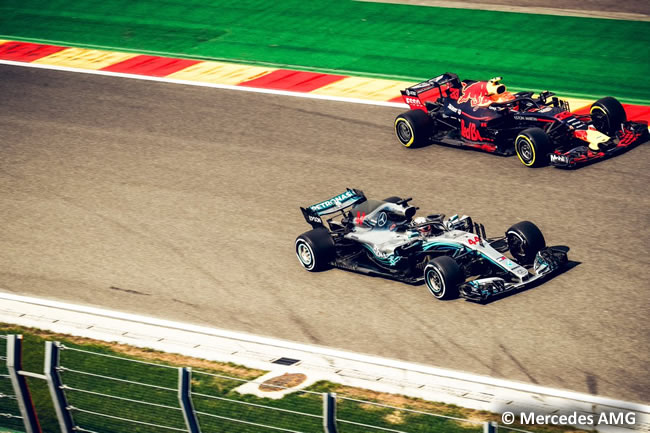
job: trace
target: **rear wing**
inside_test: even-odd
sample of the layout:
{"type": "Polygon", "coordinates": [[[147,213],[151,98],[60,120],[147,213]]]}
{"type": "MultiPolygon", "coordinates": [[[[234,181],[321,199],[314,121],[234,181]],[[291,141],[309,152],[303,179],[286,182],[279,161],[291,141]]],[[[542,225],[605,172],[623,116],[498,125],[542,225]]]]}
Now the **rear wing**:
{"type": "Polygon", "coordinates": [[[342,211],[356,204],[366,201],[366,198],[364,194],[361,190],[348,188],[346,191],[329,199],[304,208],[300,208],[306,221],[315,228],[323,226],[322,216],[330,215],[340,211],[342,211]]]}
{"type": "Polygon", "coordinates": [[[445,91],[452,87],[461,88],[461,83],[457,75],[453,73],[445,73],[436,77],[417,84],[401,91],[402,97],[404,101],[412,109],[420,109],[427,112],[425,104],[428,101],[435,101],[441,97],[446,96],[445,91]]]}

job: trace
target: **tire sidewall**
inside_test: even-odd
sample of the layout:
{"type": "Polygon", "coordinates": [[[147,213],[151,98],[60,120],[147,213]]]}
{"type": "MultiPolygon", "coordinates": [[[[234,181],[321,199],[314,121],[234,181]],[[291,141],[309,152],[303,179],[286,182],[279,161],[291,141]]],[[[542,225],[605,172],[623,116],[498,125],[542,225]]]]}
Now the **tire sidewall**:
{"type": "Polygon", "coordinates": [[[532,127],[519,132],[514,141],[515,152],[521,163],[528,167],[540,167],[548,164],[548,155],[552,150],[552,144],[550,139],[543,129],[536,127],[532,127]],[[525,156],[521,146],[527,146],[530,150],[530,158],[525,156]]]}
{"type": "Polygon", "coordinates": [[[431,260],[424,268],[424,276],[425,282],[429,291],[436,299],[445,300],[457,298],[459,294],[459,287],[464,281],[464,276],[463,271],[455,260],[449,256],[440,256],[431,260]],[[433,277],[437,277],[440,281],[440,287],[436,288],[431,282],[433,277]]]}
{"type": "Polygon", "coordinates": [[[624,123],[626,120],[626,115],[625,110],[618,100],[612,97],[606,97],[601,99],[600,99],[593,104],[590,109],[590,114],[593,120],[594,112],[598,113],[599,111],[605,117],[607,125],[606,124],[606,130],[596,128],[601,132],[611,137],[616,133],[620,123],[624,123]]]}
{"type": "Polygon", "coordinates": [[[517,231],[513,230],[509,230],[506,234],[507,240],[509,236],[513,236],[519,239],[523,246],[523,253],[521,254],[518,252],[516,253],[511,250],[509,240],[508,243],[510,252],[517,262],[522,263],[526,263],[528,259],[528,252],[527,250],[529,247],[528,243],[524,237],[517,231]]]}
{"type": "Polygon", "coordinates": [[[534,143],[532,141],[528,136],[523,134],[519,134],[515,140],[515,147],[516,153],[519,159],[524,165],[528,167],[532,167],[535,163],[536,156],[534,143]],[[522,153],[520,150],[522,144],[526,145],[527,144],[533,157],[529,161],[525,161],[525,157],[522,157],[522,153]]]}
{"type": "Polygon", "coordinates": [[[506,237],[510,252],[515,260],[520,264],[528,264],[533,262],[537,252],[546,247],[546,243],[543,234],[539,228],[534,223],[527,221],[522,221],[522,222],[515,224],[506,231],[506,237]],[[513,252],[510,239],[511,235],[515,237],[522,243],[523,247],[521,252],[513,252]]]}
{"type": "Polygon", "coordinates": [[[317,260],[316,256],[314,253],[314,249],[310,242],[306,238],[299,237],[295,242],[295,251],[297,256],[300,263],[306,270],[311,271],[316,270],[317,260]],[[306,248],[309,252],[312,261],[308,264],[306,264],[301,256],[300,251],[301,247],[306,248]]]}
{"type": "Polygon", "coordinates": [[[432,264],[428,264],[425,268],[424,274],[425,278],[425,282],[429,291],[435,298],[439,299],[443,299],[447,291],[445,278],[440,269],[436,266],[432,264]],[[431,277],[437,275],[440,280],[440,284],[442,287],[437,290],[433,287],[430,281],[431,277]]]}
{"type": "Polygon", "coordinates": [[[412,147],[415,141],[415,134],[413,126],[407,118],[400,116],[398,116],[395,121],[395,132],[398,139],[403,146],[408,148],[412,147]],[[404,124],[409,129],[411,136],[409,141],[405,142],[399,134],[399,130],[400,124],[404,124]]]}

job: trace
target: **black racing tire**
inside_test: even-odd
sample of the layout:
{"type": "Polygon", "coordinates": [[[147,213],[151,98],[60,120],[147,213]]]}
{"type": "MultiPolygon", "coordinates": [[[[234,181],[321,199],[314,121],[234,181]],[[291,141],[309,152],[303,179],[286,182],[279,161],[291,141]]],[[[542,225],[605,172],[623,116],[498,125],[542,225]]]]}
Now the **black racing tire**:
{"type": "Polygon", "coordinates": [[[524,265],[531,264],[534,260],[537,252],[546,247],[545,239],[540,229],[533,223],[529,221],[523,221],[515,224],[506,231],[506,237],[511,255],[520,264],[524,265]]]}
{"type": "Polygon", "coordinates": [[[402,198],[398,196],[393,196],[383,199],[384,202],[392,203],[396,203],[402,200],[402,198]]]}
{"type": "Polygon", "coordinates": [[[321,271],[329,268],[331,262],[335,256],[335,244],[328,230],[324,228],[317,228],[304,233],[297,237],[295,244],[296,254],[300,263],[307,271],[314,272],[321,271]]]}
{"type": "Polygon", "coordinates": [[[549,159],[548,154],[552,152],[551,141],[545,131],[540,128],[534,127],[523,130],[519,133],[515,139],[514,145],[516,153],[520,161],[527,167],[540,167],[548,164],[549,159]]]}
{"type": "Polygon", "coordinates": [[[465,277],[463,271],[455,260],[448,256],[441,256],[433,259],[424,267],[424,277],[427,287],[432,295],[437,299],[444,300],[457,298],[459,295],[459,286],[465,281],[465,277]]]}
{"type": "Polygon", "coordinates": [[[417,109],[405,112],[396,117],[394,126],[397,137],[403,146],[409,148],[418,147],[427,144],[433,133],[433,121],[425,111],[417,109]]]}
{"type": "Polygon", "coordinates": [[[612,97],[605,97],[593,103],[590,109],[590,114],[592,119],[592,123],[596,128],[599,131],[611,137],[615,137],[616,131],[620,129],[622,123],[626,123],[627,119],[625,110],[619,101],[612,97]]]}

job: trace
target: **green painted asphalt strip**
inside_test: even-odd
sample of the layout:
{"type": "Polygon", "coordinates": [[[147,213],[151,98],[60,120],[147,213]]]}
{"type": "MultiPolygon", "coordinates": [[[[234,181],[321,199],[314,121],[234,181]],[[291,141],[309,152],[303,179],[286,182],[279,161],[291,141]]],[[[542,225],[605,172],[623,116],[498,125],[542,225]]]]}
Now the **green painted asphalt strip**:
{"type": "Polygon", "coordinates": [[[74,2],[59,0],[4,0],[0,6],[0,32],[5,39],[52,41],[71,46],[96,47],[206,59],[223,59],[252,64],[264,63],[284,67],[419,81],[446,71],[458,73],[461,78],[483,79],[501,75],[512,89],[552,90],[567,96],[586,97],[616,96],[624,102],[650,104],[650,22],[641,22],[486,11],[358,2],[346,0],[304,2],[299,0],[243,0],[219,1],[197,0],[81,0],[74,2]]]}

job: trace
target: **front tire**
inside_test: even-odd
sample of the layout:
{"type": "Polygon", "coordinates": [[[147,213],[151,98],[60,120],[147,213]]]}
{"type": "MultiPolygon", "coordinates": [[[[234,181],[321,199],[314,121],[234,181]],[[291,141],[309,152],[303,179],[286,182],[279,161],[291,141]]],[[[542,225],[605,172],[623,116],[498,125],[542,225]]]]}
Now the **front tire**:
{"type": "Polygon", "coordinates": [[[519,133],[515,139],[515,150],[518,157],[521,162],[528,167],[539,167],[548,164],[548,155],[552,150],[551,142],[545,131],[540,128],[533,127],[524,130],[519,133]]]}
{"type": "Polygon", "coordinates": [[[410,110],[396,117],[394,126],[397,137],[404,147],[408,148],[421,146],[427,144],[433,132],[433,122],[426,112],[419,110],[410,110]]]}
{"type": "Polygon", "coordinates": [[[436,298],[442,300],[457,298],[459,295],[459,286],[464,282],[465,278],[462,270],[456,261],[452,258],[448,256],[441,256],[433,259],[424,267],[424,276],[425,282],[431,294],[436,298]]]}
{"type": "Polygon", "coordinates": [[[611,137],[615,136],[616,132],[627,119],[625,110],[619,101],[612,97],[605,97],[597,101],[591,106],[590,113],[593,125],[595,126],[597,130],[611,137]]]}
{"type": "Polygon", "coordinates": [[[531,264],[534,260],[537,253],[541,250],[546,247],[544,236],[538,227],[533,223],[529,221],[522,221],[509,228],[506,233],[506,237],[510,252],[515,260],[521,265],[531,264]]]}
{"type": "Polygon", "coordinates": [[[327,269],[335,256],[335,246],[331,236],[327,229],[323,228],[317,228],[304,233],[296,238],[295,245],[296,254],[300,263],[307,271],[314,272],[321,271],[327,269]]]}

